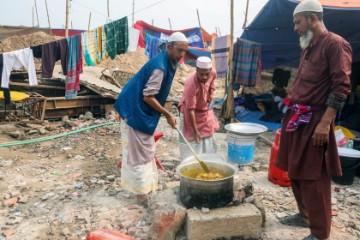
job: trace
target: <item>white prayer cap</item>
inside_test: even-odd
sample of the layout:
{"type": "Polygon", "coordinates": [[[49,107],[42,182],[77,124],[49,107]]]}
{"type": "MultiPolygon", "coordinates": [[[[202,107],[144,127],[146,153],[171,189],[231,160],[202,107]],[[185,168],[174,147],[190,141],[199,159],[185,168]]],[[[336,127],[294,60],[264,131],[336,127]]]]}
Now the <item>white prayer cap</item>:
{"type": "Polygon", "coordinates": [[[196,63],[196,67],[203,69],[208,69],[212,68],[212,62],[210,58],[209,57],[201,56],[202,57],[198,57],[196,63]]]}
{"type": "Polygon", "coordinates": [[[306,0],[298,4],[293,13],[293,16],[298,13],[303,12],[323,12],[323,10],[322,5],[318,2],[320,1],[314,0],[306,0]]]}
{"type": "Polygon", "coordinates": [[[187,38],[186,37],[183,33],[179,32],[175,32],[171,34],[168,40],[168,42],[188,42],[187,38]]]}

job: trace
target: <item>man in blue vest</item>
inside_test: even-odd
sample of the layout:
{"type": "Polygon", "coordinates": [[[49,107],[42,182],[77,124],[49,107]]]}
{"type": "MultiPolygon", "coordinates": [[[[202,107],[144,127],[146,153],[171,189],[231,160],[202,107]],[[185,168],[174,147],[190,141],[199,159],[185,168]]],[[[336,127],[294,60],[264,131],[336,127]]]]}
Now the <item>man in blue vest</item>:
{"type": "Polygon", "coordinates": [[[168,96],[178,63],[185,54],[188,47],[188,41],[184,34],[179,32],[175,32],[168,38],[167,51],[161,52],[146,63],[124,87],[114,105],[116,110],[122,118],[121,126],[122,148],[122,158],[121,179],[122,187],[127,190],[136,194],[138,203],[147,205],[149,192],[156,190],[158,186],[158,177],[156,165],[154,160],[155,152],[155,141],[153,135],[158,124],[161,114],[165,116],[169,125],[174,129],[176,126],[176,120],[172,114],[164,108],[165,103],[168,96]]]}

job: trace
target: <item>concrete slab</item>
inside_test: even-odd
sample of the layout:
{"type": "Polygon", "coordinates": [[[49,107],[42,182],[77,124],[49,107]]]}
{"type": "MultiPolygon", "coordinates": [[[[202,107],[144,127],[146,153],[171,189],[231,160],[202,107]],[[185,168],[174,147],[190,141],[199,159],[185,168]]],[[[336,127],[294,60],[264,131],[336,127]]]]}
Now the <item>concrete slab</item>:
{"type": "Polygon", "coordinates": [[[252,204],[246,203],[238,206],[232,206],[216,209],[212,209],[207,213],[202,213],[201,210],[195,209],[188,209],[185,229],[187,239],[196,240],[210,240],[220,238],[229,238],[240,237],[246,239],[258,239],[261,237],[262,227],[261,229],[262,221],[262,215],[258,208],[252,204]]]}

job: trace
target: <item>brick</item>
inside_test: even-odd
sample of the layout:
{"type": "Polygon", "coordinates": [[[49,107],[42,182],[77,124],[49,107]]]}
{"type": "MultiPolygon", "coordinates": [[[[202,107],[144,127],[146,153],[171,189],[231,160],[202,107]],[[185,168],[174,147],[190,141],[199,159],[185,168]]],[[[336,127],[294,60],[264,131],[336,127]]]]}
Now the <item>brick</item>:
{"type": "Polygon", "coordinates": [[[232,238],[236,237],[248,239],[258,239],[261,237],[262,227],[262,215],[258,208],[252,204],[246,203],[238,206],[232,206],[221,208],[213,209],[208,213],[202,213],[201,210],[195,209],[188,209],[185,229],[187,239],[196,240],[210,240],[220,238],[232,238]]]}

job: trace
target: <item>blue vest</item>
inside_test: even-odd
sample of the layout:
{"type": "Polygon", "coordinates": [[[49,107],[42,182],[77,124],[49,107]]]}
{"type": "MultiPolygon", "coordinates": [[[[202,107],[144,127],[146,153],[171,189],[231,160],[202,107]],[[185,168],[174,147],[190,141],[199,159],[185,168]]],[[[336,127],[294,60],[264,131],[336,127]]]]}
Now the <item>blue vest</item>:
{"type": "Polygon", "coordinates": [[[166,51],[160,53],[145,64],[124,87],[118,97],[114,105],[114,107],[121,117],[123,119],[128,119],[127,124],[133,128],[150,135],[153,135],[157,126],[161,114],[152,108],[146,103],[143,100],[143,90],[150,77],[155,69],[160,69],[164,71],[164,76],[159,93],[154,96],[161,105],[164,106],[169,93],[176,69],[171,65],[168,55],[166,51]]]}

